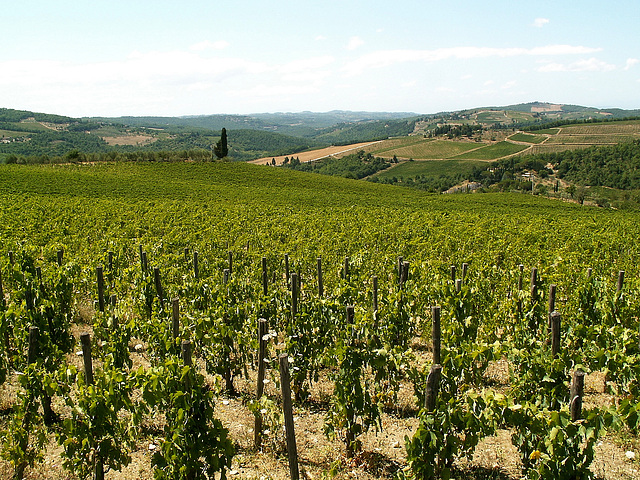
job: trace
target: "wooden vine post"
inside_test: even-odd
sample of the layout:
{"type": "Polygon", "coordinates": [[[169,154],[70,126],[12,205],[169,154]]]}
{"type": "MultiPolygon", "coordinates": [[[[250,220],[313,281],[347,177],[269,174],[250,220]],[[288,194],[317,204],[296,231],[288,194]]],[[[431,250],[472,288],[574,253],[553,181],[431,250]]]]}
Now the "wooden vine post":
{"type": "Polygon", "coordinates": [[[550,318],[552,339],[551,345],[552,355],[555,359],[559,354],[560,350],[561,324],[561,316],[559,312],[555,311],[550,314],[550,318]]]}
{"type": "Polygon", "coordinates": [[[578,370],[574,371],[572,381],[570,387],[570,404],[571,418],[573,422],[580,420],[582,415],[582,400],[584,393],[584,384],[585,372],[578,370]]]}
{"type": "Polygon", "coordinates": [[[467,263],[463,263],[462,266],[462,282],[464,283],[466,279],[468,272],[469,264],[467,263]]]}
{"type": "Polygon", "coordinates": [[[298,308],[299,285],[298,280],[298,275],[295,273],[291,273],[291,309],[292,321],[297,314],[298,308]]]}
{"type": "Polygon", "coordinates": [[[441,363],[441,325],[440,321],[441,307],[439,306],[432,306],[432,332],[433,358],[432,363],[436,365],[441,363]]]}
{"type": "Polygon", "coordinates": [[[456,277],[457,268],[456,265],[451,265],[450,268],[450,276],[452,281],[455,281],[456,277]]]}
{"type": "MultiPolygon", "coordinates": [[[[82,347],[85,376],[85,381],[86,385],[94,385],[92,358],[91,343],[91,338],[89,333],[84,333],[80,335],[82,347]]],[[[94,460],[94,480],[104,480],[104,467],[102,459],[96,452],[94,460]]]]}
{"type": "Polygon", "coordinates": [[[64,253],[63,249],[59,249],[57,252],[57,263],[59,267],[61,267],[63,263],[63,259],[64,253]]]}
{"type": "Polygon", "coordinates": [[[373,291],[373,309],[374,313],[377,313],[378,309],[378,279],[377,275],[372,277],[373,291]]]}
{"type": "Polygon", "coordinates": [[[194,277],[197,281],[199,278],[199,263],[198,252],[194,250],[193,255],[193,267],[194,277]]]}
{"type": "Polygon", "coordinates": [[[406,261],[403,262],[400,284],[402,286],[405,284],[408,279],[408,277],[410,262],[406,261]]]}
{"type": "MultiPolygon", "coordinates": [[[[258,363],[258,370],[256,390],[257,396],[257,401],[260,402],[264,392],[264,382],[266,370],[266,356],[268,337],[268,323],[266,319],[260,318],[258,321],[258,340],[259,346],[257,359],[258,363]]],[[[260,449],[262,442],[263,420],[259,407],[255,415],[254,432],[254,445],[255,449],[260,449]]]]}
{"type": "Polygon", "coordinates": [[[436,404],[437,398],[439,391],[440,380],[441,378],[442,366],[438,364],[433,364],[428,375],[426,384],[425,401],[424,408],[429,412],[433,412],[436,408],[436,404]]]}
{"type": "Polygon", "coordinates": [[[164,301],[163,288],[162,290],[160,271],[158,267],[154,267],[154,281],[157,295],[161,308],[164,308],[164,301]]]}
{"type": "Polygon", "coordinates": [[[619,294],[622,290],[624,285],[625,271],[619,271],[618,275],[617,286],[617,291],[615,291],[619,294]]]}
{"type": "Polygon", "coordinates": [[[179,337],[179,329],[180,325],[179,318],[179,299],[175,297],[172,301],[172,333],[175,346],[179,337]]]}
{"type": "Polygon", "coordinates": [[[279,362],[284,415],[287,451],[289,463],[290,474],[292,480],[299,480],[299,471],[297,453],[297,447],[296,443],[291,394],[290,383],[289,364],[288,355],[285,353],[279,355],[279,362]]]}
{"type": "Polygon", "coordinates": [[[555,284],[551,284],[549,287],[548,309],[548,314],[551,314],[554,310],[555,312],[556,293],[557,287],[555,284]]]}
{"type": "Polygon", "coordinates": [[[268,277],[267,262],[267,258],[263,256],[261,260],[262,268],[262,277],[263,295],[266,296],[268,295],[268,277]]]}
{"type": "Polygon", "coordinates": [[[324,291],[323,279],[322,264],[322,260],[319,256],[317,259],[317,266],[318,288],[318,295],[320,298],[323,297],[324,291]]]}
{"type": "Polygon", "coordinates": [[[284,257],[285,276],[286,280],[287,288],[291,288],[290,279],[289,259],[289,258],[288,254],[285,254],[284,257]]]}
{"type": "Polygon", "coordinates": [[[98,300],[99,312],[105,312],[104,288],[104,282],[103,267],[99,265],[96,269],[97,280],[98,294],[98,300]]]}
{"type": "Polygon", "coordinates": [[[350,273],[350,257],[345,257],[344,261],[343,270],[344,279],[347,280],[348,280],[350,273]]]}
{"type": "Polygon", "coordinates": [[[2,273],[0,269],[0,308],[2,308],[4,309],[6,305],[3,288],[3,284],[2,273]]]}

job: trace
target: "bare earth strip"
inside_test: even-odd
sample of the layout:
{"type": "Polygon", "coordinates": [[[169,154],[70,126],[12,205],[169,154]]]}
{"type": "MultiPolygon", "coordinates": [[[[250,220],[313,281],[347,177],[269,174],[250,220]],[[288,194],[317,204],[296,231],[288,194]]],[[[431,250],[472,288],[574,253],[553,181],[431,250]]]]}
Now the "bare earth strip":
{"type": "Polygon", "coordinates": [[[121,136],[115,136],[113,137],[105,136],[101,138],[110,145],[131,145],[135,146],[140,145],[144,145],[152,143],[157,139],[153,137],[145,135],[125,135],[121,136]]]}
{"type": "Polygon", "coordinates": [[[337,156],[351,152],[381,142],[380,140],[375,142],[369,142],[340,146],[334,146],[316,150],[298,153],[299,154],[285,155],[276,157],[264,157],[259,159],[248,162],[254,164],[262,164],[271,163],[274,158],[276,161],[276,165],[281,165],[283,162],[285,157],[292,157],[299,158],[300,162],[302,163],[319,160],[326,157],[333,156],[337,156]]]}

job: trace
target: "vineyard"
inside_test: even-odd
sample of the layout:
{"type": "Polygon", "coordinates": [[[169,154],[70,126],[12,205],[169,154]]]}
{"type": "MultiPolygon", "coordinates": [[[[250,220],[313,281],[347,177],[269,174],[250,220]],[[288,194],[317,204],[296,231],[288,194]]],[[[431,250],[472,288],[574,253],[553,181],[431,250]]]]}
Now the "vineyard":
{"type": "Polygon", "coordinates": [[[300,478],[464,478],[529,479],[640,478],[637,465],[640,383],[640,280],[638,268],[640,226],[637,213],[589,208],[518,194],[427,195],[419,191],[245,164],[132,163],[71,166],[3,166],[0,170],[0,472],[1,478],[103,478],[112,479],[287,478],[299,470],[300,478]],[[484,463],[476,453],[494,450],[484,463]],[[293,415],[282,414],[291,403],[293,415]]]}

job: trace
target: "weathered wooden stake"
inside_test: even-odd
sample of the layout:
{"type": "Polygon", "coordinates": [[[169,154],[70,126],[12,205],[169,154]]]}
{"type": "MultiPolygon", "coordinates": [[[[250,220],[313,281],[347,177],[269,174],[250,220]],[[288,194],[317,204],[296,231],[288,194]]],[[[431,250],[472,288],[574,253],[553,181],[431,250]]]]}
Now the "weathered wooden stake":
{"type": "Polygon", "coordinates": [[[374,312],[378,312],[378,279],[377,275],[372,277],[373,287],[373,308],[374,312]]]}
{"type": "Polygon", "coordinates": [[[229,282],[230,277],[230,273],[229,269],[224,269],[223,272],[223,283],[226,284],[229,282]]]}
{"type": "Polygon", "coordinates": [[[185,247],[184,250],[184,260],[186,264],[189,260],[189,256],[190,250],[189,252],[189,247],[185,247]]]}
{"type": "Polygon", "coordinates": [[[523,279],[524,265],[520,264],[518,265],[519,271],[518,286],[518,290],[522,290],[523,288],[523,279]]]}
{"type": "Polygon", "coordinates": [[[343,270],[344,278],[345,280],[349,278],[350,270],[350,257],[345,257],[344,262],[343,270]]]}
{"type": "Polygon", "coordinates": [[[292,480],[299,480],[299,473],[297,453],[297,448],[295,436],[295,428],[293,418],[291,393],[290,386],[289,363],[287,354],[284,353],[279,356],[279,362],[283,403],[283,408],[285,423],[286,440],[289,463],[290,474],[292,480]]]}
{"type": "Polygon", "coordinates": [[[64,253],[63,249],[59,249],[57,252],[57,265],[61,267],[63,263],[63,259],[64,253]]]}
{"type": "Polygon", "coordinates": [[[460,293],[462,285],[463,280],[461,279],[456,279],[455,282],[455,289],[457,293],[460,293]]]}
{"type": "Polygon", "coordinates": [[[229,251],[228,254],[228,266],[229,274],[231,275],[233,272],[233,255],[231,251],[229,251]]]}
{"type": "Polygon", "coordinates": [[[617,293],[619,293],[622,291],[624,283],[625,271],[619,271],[617,283],[617,293]]]}
{"type": "Polygon", "coordinates": [[[593,268],[589,267],[587,270],[587,277],[589,280],[592,276],[593,272],[593,268]]]}
{"type": "Polygon", "coordinates": [[[91,350],[91,337],[89,333],[81,333],[80,338],[82,347],[84,367],[85,373],[85,383],[89,385],[93,384],[92,353],[91,350]]]}
{"type": "Polygon", "coordinates": [[[432,332],[433,358],[432,363],[435,365],[441,363],[441,327],[440,320],[441,306],[432,306],[432,332]]]}
{"type": "Polygon", "coordinates": [[[298,308],[298,299],[299,291],[298,275],[295,273],[291,273],[291,287],[292,285],[291,294],[291,310],[292,318],[296,316],[298,308]]]}
{"type": "MultiPolygon", "coordinates": [[[[264,381],[266,369],[266,355],[268,328],[267,319],[261,318],[258,321],[258,340],[259,346],[257,359],[258,364],[257,386],[256,390],[258,403],[259,402],[264,392],[264,381]]],[[[254,432],[254,446],[257,450],[261,447],[262,441],[263,419],[259,409],[255,415],[254,432]]]]}
{"type": "Polygon", "coordinates": [[[401,280],[400,285],[404,285],[408,279],[409,270],[410,262],[404,260],[402,270],[401,280]]]}
{"type": "Polygon", "coordinates": [[[455,282],[457,269],[456,265],[452,265],[450,266],[450,270],[451,280],[455,282]]]}
{"type": "Polygon", "coordinates": [[[139,253],[140,265],[142,273],[146,272],[144,255],[142,244],[139,244],[138,247],[139,253]]]}
{"type": "Polygon", "coordinates": [[[319,297],[323,297],[324,292],[323,279],[322,264],[322,260],[319,256],[317,259],[317,266],[318,288],[318,295],[319,297]]]}
{"type": "Polygon", "coordinates": [[[194,250],[193,255],[193,267],[194,277],[196,280],[199,279],[199,265],[198,252],[194,250]]]}
{"type": "Polygon", "coordinates": [[[465,282],[468,271],[469,264],[467,263],[463,263],[462,266],[462,280],[463,284],[465,282]]]}
{"type": "Polygon", "coordinates": [[[538,301],[537,300],[537,267],[533,267],[531,273],[530,292],[532,302],[538,301]]]}
{"type": "Polygon", "coordinates": [[[551,284],[549,287],[548,309],[549,314],[555,310],[556,291],[557,287],[555,284],[551,284]]]}
{"type": "Polygon", "coordinates": [[[185,366],[192,366],[192,345],[190,340],[183,340],[181,344],[181,352],[183,361],[185,366]]]}
{"type": "Polygon", "coordinates": [[[290,276],[289,261],[289,257],[287,253],[284,256],[285,275],[287,286],[287,288],[291,289],[290,276]]]}
{"type": "Polygon", "coordinates": [[[581,417],[582,399],[584,395],[584,383],[585,373],[582,371],[578,370],[574,371],[570,389],[570,399],[571,417],[574,422],[580,419],[581,417]]]}
{"type": "Polygon", "coordinates": [[[262,277],[263,295],[267,297],[268,291],[268,278],[267,261],[266,257],[263,256],[261,260],[262,268],[262,277]]]}
{"type": "Polygon", "coordinates": [[[109,251],[108,254],[108,265],[109,271],[113,272],[113,267],[114,253],[113,251],[109,251]]]}
{"type": "Polygon", "coordinates": [[[402,256],[398,256],[397,259],[397,267],[396,265],[398,276],[398,284],[401,280],[402,276],[402,271],[404,263],[404,259],[402,256]]]}
{"type": "Polygon", "coordinates": [[[439,391],[440,380],[441,378],[442,366],[438,364],[433,364],[428,375],[426,384],[425,401],[424,405],[426,410],[430,412],[434,411],[436,407],[436,402],[439,391]]]}
{"type": "Polygon", "coordinates": [[[148,270],[148,257],[147,252],[142,251],[142,267],[143,273],[146,273],[148,270]]]}
{"type": "Polygon", "coordinates": [[[96,269],[97,278],[98,294],[98,299],[99,311],[104,312],[105,308],[104,293],[104,284],[103,267],[99,265],[96,269]]]}
{"type": "Polygon", "coordinates": [[[179,329],[180,325],[179,318],[179,298],[173,298],[172,301],[172,332],[174,341],[174,345],[179,336],[179,329]]]}
{"type": "Polygon", "coordinates": [[[346,307],[347,323],[349,325],[353,325],[354,321],[354,306],[350,305],[347,305],[346,307]]]}
{"type": "Polygon", "coordinates": [[[27,363],[30,364],[35,363],[37,359],[37,355],[39,336],[39,328],[35,326],[29,327],[28,346],[27,363]]]}
{"type": "Polygon", "coordinates": [[[2,273],[0,269],[0,308],[4,308],[6,305],[5,297],[4,296],[3,286],[2,273]]]}
{"type": "Polygon", "coordinates": [[[164,296],[161,281],[160,271],[158,267],[154,267],[154,280],[157,296],[161,306],[162,308],[164,305],[164,296]]]}
{"type": "Polygon", "coordinates": [[[557,357],[560,351],[561,316],[559,312],[555,311],[550,314],[550,318],[552,339],[552,355],[554,358],[557,357]]]}
{"type": "Polygon", "coordinates": [[[8,254],[10,265],[12,265],[12,267],[15,263],[15,258],[14,253],[13,251],[9,251],[8,254]]]}

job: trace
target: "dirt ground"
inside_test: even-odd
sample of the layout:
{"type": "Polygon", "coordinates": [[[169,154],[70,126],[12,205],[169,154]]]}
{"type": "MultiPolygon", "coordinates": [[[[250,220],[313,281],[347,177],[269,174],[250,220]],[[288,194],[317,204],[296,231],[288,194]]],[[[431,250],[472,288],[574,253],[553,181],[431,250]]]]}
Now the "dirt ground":
{"type": "Polygon", "coordinates": [[[301,163],[318,160],[330,156],[340,156],[348,153],[352,153],[357,150],[379,142],[364,142],[366,143],[350,144],[352,145],[330,147],[306,152],[302,152],[290,155],[274,157],[266,157],[248,162],[253,164],[264,165],[268,162],[270,164],[275,157],[276,165],[281,165],[286,157],[292,157],[299,158],[301,163]]]}

